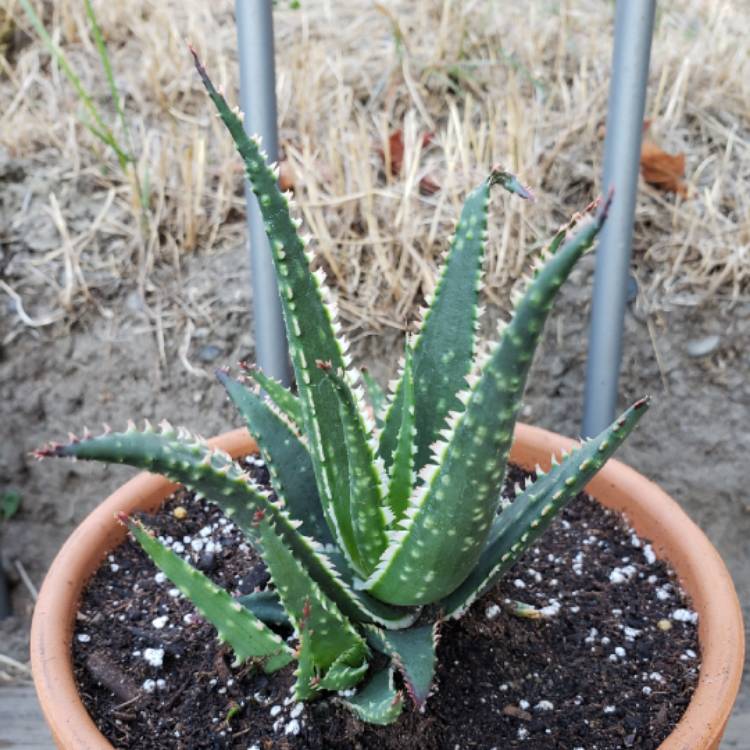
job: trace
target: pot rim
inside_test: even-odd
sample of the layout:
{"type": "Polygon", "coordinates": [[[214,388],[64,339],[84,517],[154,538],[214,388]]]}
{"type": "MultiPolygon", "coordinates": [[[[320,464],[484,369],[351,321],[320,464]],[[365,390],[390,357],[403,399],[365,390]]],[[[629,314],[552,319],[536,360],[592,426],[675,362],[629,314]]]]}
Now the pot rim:
{"type": "MultiPolygon", "coordinates": [[[[693,608],[698,612],[701,661],[699,681],[685,714],[658,750],[687,750],[694,747],[715,750],[718,746],[739,689],[744,662],[744,632],[741,610],[731,577],[716,549],[673,499],[652,482],[619,461],[611,458],[586,488],[603,506],[622,512],[640,536],[650,539],[656,556],[669,562],[692,600],[693,608]]],[[[83,520],[57,554],[43,583],[33,615],[30,644],[33,679],[42,710],[58,747],[79,750],[114,750],[100,732],[79,699],[74,679],[70,649],[78,601],[85,584],[107,553],[124,541],[126,530],[113,518],[117,511],[155,510],[178,486],[163,477],[143,472],[118,488],[83,520]]],[[[548,470],[553,455],[576,446],[575,441],[540,428],[518,423],[510,460],[531,470],[538,464],[548,470]]],[[[209,443],[234,455],[257,451],[257,445],[243,427],[211,439],[209,443]]]]}

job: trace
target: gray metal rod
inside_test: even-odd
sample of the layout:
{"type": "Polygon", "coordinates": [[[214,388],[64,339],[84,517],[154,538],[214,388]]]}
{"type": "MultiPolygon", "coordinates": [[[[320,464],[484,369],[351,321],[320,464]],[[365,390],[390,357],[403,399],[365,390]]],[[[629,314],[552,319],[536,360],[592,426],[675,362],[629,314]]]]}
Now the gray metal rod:
{"type": "Polygon", "coordinates": [[[596,259],[586,379],[583,425],[583,436],[599,434],[614,418],[617,406],[617,391],[622,352],[623,328],[639,168],[642,132],[651,45],[656,4],[655,0],[617,0],[613,59],[606,129],[603,185],[605,194],[614,187],[615,196],[607,221],[601,235],[596,259]]]}
{"type": "Polygon", "coordinates": [[[7,582],[4,571],[0,570],[0,619],[6,618],[12,614],[10,599],[7,582]]]}
{"type": "MultiPolygon", "coordinates": [[[[239,54],[241,107],[245,114],[244,124],[247,133],[260,135],[270,161],[275,162],[278,158],[277,116],[272,0],[236,0],[236,18],[239,54]]],[[[282,317],[276,278],[269,246],[257,200],[247,182],[245,187],[249,235],[255,335],[256,362],[263,371],[288,386],[291,381],[286,335],[282,317]]]]}

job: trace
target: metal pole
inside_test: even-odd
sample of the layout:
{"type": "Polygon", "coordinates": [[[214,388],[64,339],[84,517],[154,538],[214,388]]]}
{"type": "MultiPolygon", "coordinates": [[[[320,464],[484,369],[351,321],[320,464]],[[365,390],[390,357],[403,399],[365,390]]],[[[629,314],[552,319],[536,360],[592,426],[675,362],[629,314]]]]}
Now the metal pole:
{"type": "MultiPolygon", "coordinates": [[[[239,54],[241,107],[245,114],[245,128],[247,133],[260,135],[270,161],[275,162],[278,158],[277,113],[275,85],[274,38],[271,0],[236,0],[236,18],[239,54]]],[[[245,186],[249,235],[255,329],[256,362],[263,372],[289,386],[291,379],[285,330],[283,322],[274,268],[259,206],[247,181],[245,186]]]]}
{"type": "Polygon", "coordinates": [[[6,618],[12,614],[11,606],[6,577],[5,576],[4,571],[0,570],[0,619],[6,618]]]}
{"type": "Polygon", "coordinates": [[[612,74],[606,126],[604,169],[604,194],[614,187],[615,198],[600,239],[595,270],[582,432],[585,437],[597,434],[614,419],[617,405],[617,388],[622,352],[623,328],[639,167],[643,121],[656,0],[617,0],[612,74]]]}

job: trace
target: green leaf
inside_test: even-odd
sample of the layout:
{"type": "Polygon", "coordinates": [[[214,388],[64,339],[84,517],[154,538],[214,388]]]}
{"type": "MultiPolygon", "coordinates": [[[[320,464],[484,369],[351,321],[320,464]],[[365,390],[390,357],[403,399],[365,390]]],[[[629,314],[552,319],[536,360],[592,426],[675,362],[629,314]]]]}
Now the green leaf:
{"type": "Polygon", "coordinates": [[[415,437],[416,429],[414,397],[414,385],[411,366],[412,356],[407,345],[402,378],[402,386],[401,423],[395,448],[393,454],[386,503],[392,514],[393,518],[392,525],[403,517],[408,505],[408,501],[414,485],[414,455],[416,447],[415,437]]]}
{"type": "Polygon", "coordinates": [[[236,407],[246,422],[250,432],[256,439],[271,476],[271,483],[292,517],[301,522],[300,533],[310,536],[323,544],[334,543],[321,509],[312,463],[307,449],[283,418],[260,396],[219,369],[216,374],[236,407]]]}
{"type": "Polygon", "coordinates": [[[244,607],[254,614],[258,618],[265,623],[281,626],[286,626],[290,625],[289,617],[281,604],[278,595],[275,591],[266,589],[266,590],[253,592],[249,594],[237,597],[237,601],[244,607]]]}
{"type": "MultiPolygon", "coordinates": [[[[481,268],[487,241],[487,220],[490,188],[497,184],[524,198],[531,197],[514,176],[500,169],[493,169],[489,177],[470,193],[465,202],[450,249],[431,303],[424,313],[424,319],[413,349],[413,379],[415,390],[416,441],[415,470],[419,471],[430,459],[430,445],[435,441],[449,413],[462,407],[456,396],[465,386],[465,378],[469,371],[474,350],[478,320],[478,302],[481,268]]],[[[402,420],[403,378],[397,385],[390,408],[386,413],[379,451],[390,470],[402,420]]]]}
{"type": "Polygon", "coordinates": [[[280,637],[264,625],[258,618],[236,601],[224,590],[214,584],[209,578],[186,562],[149,533],[140,522],[132,520],[123,514],[119,517],[152,560],[217,630],[220,642],[228,642],[235,654],[235,667],[251,658],[263,659],[265,672],[276,671],[290,662],[293,654],[280,637]]]}
{"type": "Polygon", "coordinates": [[[372,430],[367,427],[352,393],[341,375],[326,366],[324,371],[338,399],[339,415],[343,428],[350,481],[349,492],[349,505],[357,551],[364,567],[363,573],[370,574],[386,545],[386,521],[383,505],[381,478],[375,463],[375,458],[368,438],[372,430]]]}
{"type": "Polygon", "coordinates": [[[508,454],[531,360],[555,295],[582,253],[591,246],[606,217],[606,206],[596,220],[583,229],[547,260],[518,302],[513,317],[484,367],[477,373],[473,387],[461,396],[467,401],[465,411],[452,414],[443,441],[432,446],[433,465],[425,467],[422,477],[424,483],[411,498],[409,507],[400,526],[390,533],[389,545],[375,571],[365,584],[365,589],[381,600],[398,605],[425,604],[444,597],[459,586],[474,568],[486,542],[497,507],[508,454]]]}
{"type": "Polygon", "coordinates": [[[274,521],[286,544],[302,562],[327,595],[349,616],[359,620],[376,622],[391,628],[406,627],[413,622],[418,612],[391,607],[359,591],[353,590],[351,572],[338,557],[339,566],[334,567],[317,542],[300,534],[295,527],[300,523],[289,518],[285,511],[273,504],[268,497],[226,453],[209,447],[206,443],[182,428],[176,430],[164,421],[161,426],[162,434],[156,434],[149,424],[145,432],[138,432],[132,424],[125,433],[109,433],[95,437],[76,438],[68,444],[53,443],[35,452],[36,457],[58,456],[126,464],[164,475],[204,496],[219,507],[247,536],[251,543],[257,543],[258,533],[254,521],[255,513],[261,511],[274,521]]]}
{"type": "Polygon", "coordinates": [[[259,368],[246,365],[244,362],[240,364],[247,375],[257,383],[280,411],[291,423],[299,434],[304,434],[305,429],[301,405],[296,396],[287,389],[277,380],[264,374],[259,368]]]}
{"type": "Polygon", "coordinates": [[[437,621],[435,624],[398,631],[388,631],[372,626],[365,626],[366,637],[371,647],[391,657],[402,674],[408,691],[417,708],[421,708],[427,700],[433,685],[437,660],[438,626],[437,621]]]}
{"type": "Polygon", "coordinates": [[[11,489],[10,491],[4,491],[0,497],[0,520],[7,521],[11,519],[18,511],[22,501],[22,497],[20,493],[11,489]]]}
{"type": "Polygon", "coordinates": [[[368,401],[372,407],[377,427],[380,429],[383,425],[382,416],[383,409],[386,403],[386,395],[383,389],[380,385],[372,376],[367,369],[362,368],[360,372],[361,379],[364,384],[368,401]]]}
{"type": "Polygon", "coordinates": [[[561,464],[554,464],[548,473],[542,473],[494,521],[488,541],[475,568],[463,583],[439,604],[447,617],[460,617],[472,603],[502,577],[524,551],[536,541],[558,512],[574,498],[596,474],[630,433],[648,408],[649,400],[645,397],[634,404],[604,431],[569,454],[561,464]]]}
{"type": "Polygon", "coordinates": [[[347,652],[340,654],[315,687],[319,690],[326,690],[337,691],[349,689],[360,683],[368,671],[369,665],[367,661],[358,650],[354,652],[347,652]],[[359,658],[361,660],[358,666],[353,666],[359,658]]]}
{"type": "Polygon", "coordinates": [[[352,697],[338,700],[355,713],[360,720],[369,723],[381,725],[391,724],[398,718],[403,708],[403,696],[401,692],[396,690],[394,686],[392,669],[386,669],[375,673],[368,683],[352,697]]]}
{"type": "Polygon", "coordinates": [[[256,139],[246,136],[240,117],[231,110],[222,95],[217,91],[193,50],[197,70],[244,162],[248,179],[256,195],[269,240],[287,333],[290,355],[295,374],[304,422],[323,512],[332,534],[347,555],[351,566],[360,573],[367,568],[358,551],[349,501],[350,479],[347,462],[340,460],[346,453],[346,442],[338,411],[337,396],[330,387],[321,387],[325,377],[315,363],[324,361],[337,370],[345,370],[348,363],[347,345],[335,335],[340,328],[332,302],[323,298],[328,294],[322,272],[311,273],[309,266],[312,259],[297,233],[297,226],[290,214],[290,200],[279,191],[276,172],[269,167],[256,139]]]}
{"type": "Polygon", "coordinates": [[[350,666],[359,666],[367,655],[366,643],[331,599],[326,596],[305,568],[285,545],[280,535],[269,521],[262,516],[258,522],[263,557],[282,604],[298,633],[304,630],[309,639],[308,643],[315,669],[323,674],[335,663],[340,655],[347,653],[350,666]]]}

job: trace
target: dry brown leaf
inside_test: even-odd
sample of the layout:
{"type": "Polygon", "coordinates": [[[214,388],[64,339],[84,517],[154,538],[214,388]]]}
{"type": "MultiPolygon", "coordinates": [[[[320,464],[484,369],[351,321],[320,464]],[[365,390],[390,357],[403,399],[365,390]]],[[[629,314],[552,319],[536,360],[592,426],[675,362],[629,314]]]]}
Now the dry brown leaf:
{"type": "MultiPolygon", "coordinates": [[[[649,139],[645,137],[642,143],[640,160],[641,174],[646,182],[666,192],[674,192],[683,197],[688,197],[687,186],[683,179],[685,174],[685,153],[673,154],[666,152],[649,139]]],[[[643,130],[647,129],[648,125],[646,123],[643,130]]]]}
{"type": "MultiPolygon", "coordinates": [[[[388,154],[382,148],[378,149],[379,153],[385,164],[390,163],[390,172],[392,176],[400,176],[403,165],[404,150],[403,131],[399,128],[390,134],[388,140],[388,154]]],[[[423,195],[431,195],[440,190],[440,185],[428,175],[420,179],[419,185],[420,191],[423,195]]],[[[427,147],[434,139],[434,133],[428,131],[423,133],[421,139],[423,148],[427,147]]]]}
{"type": "Polygon", "coordinates": [[[288,159],[285,158],[280,160],[278,164],[279,168],[279,188],[283,191],[294,191],[296,184],[296,174],[292,165],[288,159]]]}

